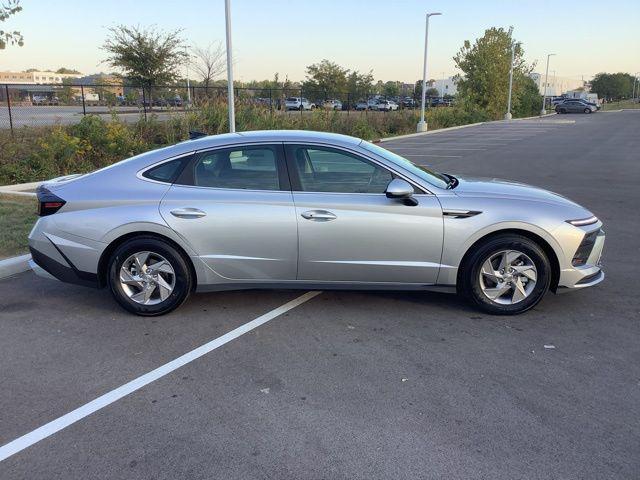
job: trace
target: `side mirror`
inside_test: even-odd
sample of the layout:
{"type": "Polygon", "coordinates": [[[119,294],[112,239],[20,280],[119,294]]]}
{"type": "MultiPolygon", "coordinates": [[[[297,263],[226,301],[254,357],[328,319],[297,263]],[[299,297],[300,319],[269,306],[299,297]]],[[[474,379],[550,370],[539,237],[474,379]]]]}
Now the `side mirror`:
{"type": "Polygon", "coordinates": [[[414,191],[413,186],[406,181],[402,179],[396,178],[391,181],[387,186],[385,193],[388,198],[395,199],[400,199],[404,200],[405,205],[414,206],[418,204],[416,199],[412,198],[414,191]]]}
{"type": "Polygon", "coordinates": [[[412,185],[406,181],[402,179],[396,178],[391,181],[387,186],[385,191],[387,198],[407,198],[412,196],[414,192],[412,185]]]}

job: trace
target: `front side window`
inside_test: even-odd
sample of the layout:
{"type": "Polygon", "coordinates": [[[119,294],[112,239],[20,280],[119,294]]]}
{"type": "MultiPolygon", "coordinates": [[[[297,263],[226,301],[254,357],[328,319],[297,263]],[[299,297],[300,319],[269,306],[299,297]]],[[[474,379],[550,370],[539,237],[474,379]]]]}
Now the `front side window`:
{"type": "Polygon", "coordinates": [[[384,193],[388,184],[393,178],[389,171],[375,164],[356,155],[335,149],[322,147],[293,145],[289,147],[289,154],[295,164],[299,178],[301,190],[309,192],[360,193],[384,193]]]}
{"type": "Polygon", "coordinates": [[[260,146],[258,147],[242,147],[204,152],[197,158],[193,165],[193,169],[190,173],[192,177],[189,183],[200,187],[259,190],[280,190],[277,160],[278,152],[275,146],[260,146]]]}

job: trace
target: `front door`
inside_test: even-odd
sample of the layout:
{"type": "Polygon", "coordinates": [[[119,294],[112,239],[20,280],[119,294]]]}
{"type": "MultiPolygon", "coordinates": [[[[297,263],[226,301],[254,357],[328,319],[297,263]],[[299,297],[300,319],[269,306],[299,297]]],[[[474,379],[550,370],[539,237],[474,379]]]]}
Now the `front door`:
{"type": "Polygon", "coordinates": [[[224,279],[245,280],[295,280],[297,268],[297,227],[295,213],[281,144],[242,146],[199,152],[191,163],[187,166],[161,202],[160,211],[166,222],[190,244],[207,266],[224,279]]]}
{"type": "Polygon", "coordinates": [[[387,198],[384,192],[394,174],[381,166],[352,152],[340,149],[308,145],[287,145],[286,149],[298,224],[299,248],[298,279],[308,281],[376,282],[391,283],[413,283],[428,284],[436,282],[440,264],[443,238],[443,221],[441,207],[436,197],[429,194],[417,194],[418,206],[408,206],[401,200],[387,198]]]}

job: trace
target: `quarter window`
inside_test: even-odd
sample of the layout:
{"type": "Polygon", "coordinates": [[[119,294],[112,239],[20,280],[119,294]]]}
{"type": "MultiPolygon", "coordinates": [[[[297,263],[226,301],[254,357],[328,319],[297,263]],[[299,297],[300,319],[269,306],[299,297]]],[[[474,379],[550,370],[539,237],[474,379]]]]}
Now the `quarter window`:
{"type": "Polygon", "coordinates": [[[269,146],[261,146],[259,147],[246,147],[205,152],[193,163],[193,185],[203,187],[235,189],[268,190],[280,190],[277,162],[277,151],[275,147],[269,146]]]}
{"type": "Polygon", "coordinates": [[[305,146],[290,146],[290,154],[296,166],[300,181],[301,191],[318,192],[355,193],[384,193],[388,184],[393,178],[392,174],[387,170],[375,164],[356,155],[330,148],[305,146]]]}

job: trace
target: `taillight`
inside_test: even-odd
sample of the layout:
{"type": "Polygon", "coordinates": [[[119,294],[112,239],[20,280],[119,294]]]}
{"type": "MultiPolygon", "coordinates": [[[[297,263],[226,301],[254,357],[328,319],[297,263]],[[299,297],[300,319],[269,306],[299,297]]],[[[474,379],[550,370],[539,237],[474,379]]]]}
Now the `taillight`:
{"type": "Polygon", "coordinates": [[[37,190],[37,195],[39,204],[37,212],[39,216],[45,216],[50,215],[55,213],[67,203],[61,198],[51,192],[47,188],[40,186],[37,190]]]}

